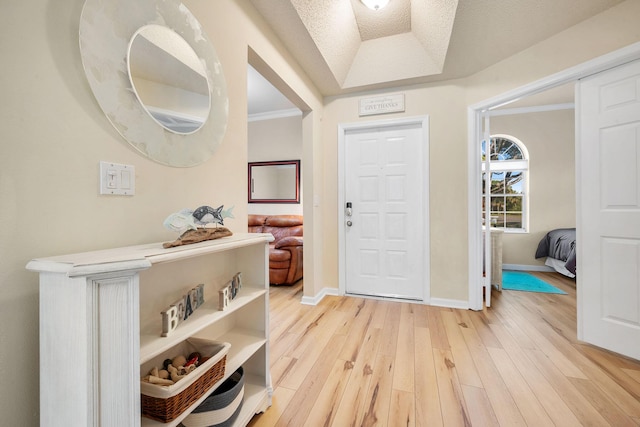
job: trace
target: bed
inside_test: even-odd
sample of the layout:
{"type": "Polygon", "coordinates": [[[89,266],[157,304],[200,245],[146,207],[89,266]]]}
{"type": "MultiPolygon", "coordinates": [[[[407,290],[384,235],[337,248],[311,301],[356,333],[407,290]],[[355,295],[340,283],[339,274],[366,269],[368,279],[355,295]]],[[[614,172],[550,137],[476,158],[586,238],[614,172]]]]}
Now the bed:
{"type": "Polygon", "coordinates": [[[547,257],[545,264],[553,268],[557,271],[569,277],[575,278],[576,274],[576,228],[562,228],[549,231],[539,243],[535,255],[535,259],[547,257]]]}

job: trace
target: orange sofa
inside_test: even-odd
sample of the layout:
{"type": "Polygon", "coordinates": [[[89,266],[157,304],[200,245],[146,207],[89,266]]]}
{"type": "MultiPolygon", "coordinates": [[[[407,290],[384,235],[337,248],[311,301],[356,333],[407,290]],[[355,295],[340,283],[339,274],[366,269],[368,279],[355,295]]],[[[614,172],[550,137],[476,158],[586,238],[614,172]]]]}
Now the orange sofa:
{"type": "Polygon", "coordinates": [[[253,233],[271,233],[275,240],[270,243],[269,254],[269,279],[271,285],[290,285],[303,278],[303,217],[299,215],[261,215],[249,214],[248,219],[248,232],[253,233]]]}

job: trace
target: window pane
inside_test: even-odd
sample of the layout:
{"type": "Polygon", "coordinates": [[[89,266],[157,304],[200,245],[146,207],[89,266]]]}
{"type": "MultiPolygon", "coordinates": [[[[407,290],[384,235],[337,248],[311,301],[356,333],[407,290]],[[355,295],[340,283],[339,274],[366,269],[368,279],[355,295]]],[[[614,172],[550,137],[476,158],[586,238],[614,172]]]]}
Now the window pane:
{"type": "Polygon", "coordinates": [[[503,172],[492,172],[491,175],[492,179],[491,186],[491,193],[494,194],[504,194],[504,183],[505,173],[503,172]]]}
{"type": "Polygon", "coordinates": [[[512,141],[508,139],[504,138],[491,138],[491,160],[497,160],[502,161],[506,160],[523,159],[523,155],[521,149],[512,141]]]}
{"type": "Polygon", "coordinates": [[[495,212],[504,212],[505,208],[504,201],[505,198],[501,196],[496,197],[492,195],[491,200],[491,209],[492,213],[495,212]]]}
{"type": "Polygon", "coordinates": [[[506,228],[523,228],[522,223],[522,213],[507,213],[506,216],[506,228]]]}
{"type": "Polygon", "coordinates": [[[520,194],[520,195],[524,194],[524,183],[522,180],[511,184],[507,186],[507,194],[520,194]]]}
{"type": "Polygon", "coordinates": [[[525,218],[524,208],[527,203],[526,184],[528,165],[528,161],[525,157],[524,146],[514,138],[498,136],[481,142],[481,153],[483,160],[488,153],[492,162],[491,171],[485,171],[486,166],[483,162],[482,171],[482,196],[483,220],[484,216],[486,190],[484,186],[490,174],[490,186],[491,192],[490,209],[491,213],[490,224],[494,227],[516,229],[523,229],[525,218]]]}
{"type": "Polygon", "coordinates": [[[503,142],[502,146],[500,147],[498,153],[497,151],[497,156],[498,160],[502,161],[506,160],[510,160],[512,159],[511,154],[510,154],[513,147],[513,143],[510,141],[506,140],[502,140],[503,142]]]}
{"type": "Polygon", "coordinates": [[[524,173],[521,171],[513,171],[509,172],[506,172],[505,183],[506,181],[506,194],[523,194],[523,186],[522,186],[524,178],[524,173]]]}
{"type": "Polygon", "coordinates": [[[502,138],[491,138],[491,160],[504,160],[503,154],[512,144],[512,142],[506,139],[502,138]]]}
{"type": "Polygon", "coordinates": [[[506,161],[507,160],[521,159],[523,158],[521,150],[514,144],[506,150],[504,156],[506,161]]]}
{"type": "Polygon", "coordinates": [[[504,199],[506,199],[505,204],[507,213],[508,212],[522,212],[522,197],[518,196],[508,196],[504,199]]]}

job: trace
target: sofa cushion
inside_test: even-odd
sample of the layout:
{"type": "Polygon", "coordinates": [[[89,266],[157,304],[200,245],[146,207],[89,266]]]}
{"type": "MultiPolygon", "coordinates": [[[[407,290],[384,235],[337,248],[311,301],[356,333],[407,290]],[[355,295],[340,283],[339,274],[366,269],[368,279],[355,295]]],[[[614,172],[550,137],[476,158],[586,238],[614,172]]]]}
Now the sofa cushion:
{"type": "Polygon", "coordinates": [[[267,216],[267,215],[248,214],[248,226],[263,226],[266,220],[267,216]]]}
{"type": "Polygon", "coordinates": [[[269,271],[269,275],[270,283],[276,285],[282,284],[286,283],[289,270],[288,268],[281,269],[279,268],[270,268],[269,271]]]}
{"type": "Polygon", "coordinates": [[[291,252],[287,250],[276,249],[270,245],[269,257],[269,261],[270,265],[277,262],[282,263],[289,263],[291,258],[291,252]]]}
{"type": "Polygon", "coordinates": [[[303,221],[302,216],[296,215],[279,215],[277,216],[267,216],[264,225],[275,227],[286,227],[303,226],[303,221]]]}
{"type": "Polygon", "coordinates": [[[289,246],[303,246],[303,237],[293,236],[287,236],[289,237],[284,237],[281,239],[275,242],[275,246],[273,246],[277,249],[283,248],[289,246]]]}
{"type": "Polygon", "coordinates": [[[249,226],[248,228],[248,232],[251,233],[263,233],[263,227],[261,226],[249,226]]]}
{"type": "Polygon", "coordinates": [[[302,226],[290,227],[281,227],[263,226],[263,232],[272,234],[275,242],[278,242],[280,239],[291,236],[302,236],[302,226]]]}
{"type": "Polygon", "coordinates": [[[262,215],[248,214],[248,233],[263,233],[263,227],[267,217],[266,215],[262,215]]]}
{"type": "Polygon", "coordinates": [[[303,215],[279,215],[271,216],[267,215],[249,214],[248,219],[248,231],[254,233],[271,233],[275,240],[269,244],[269,276],[271,284],[291,284],[302,278],[303,272],[303,215]]]}

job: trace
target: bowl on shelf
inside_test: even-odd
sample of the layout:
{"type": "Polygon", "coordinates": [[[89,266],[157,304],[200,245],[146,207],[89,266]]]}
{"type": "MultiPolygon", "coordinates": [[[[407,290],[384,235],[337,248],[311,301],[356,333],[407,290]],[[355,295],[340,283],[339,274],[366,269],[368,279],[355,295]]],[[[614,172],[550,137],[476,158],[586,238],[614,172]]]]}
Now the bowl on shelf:
{"type": "Polygon", "coordinates": [[[244,396],[244,372],[242,367],[235,372],[195,409],[183,420],[181,426],[186,427],[225,427],[233,425],[241,410],[244,396]]]}

